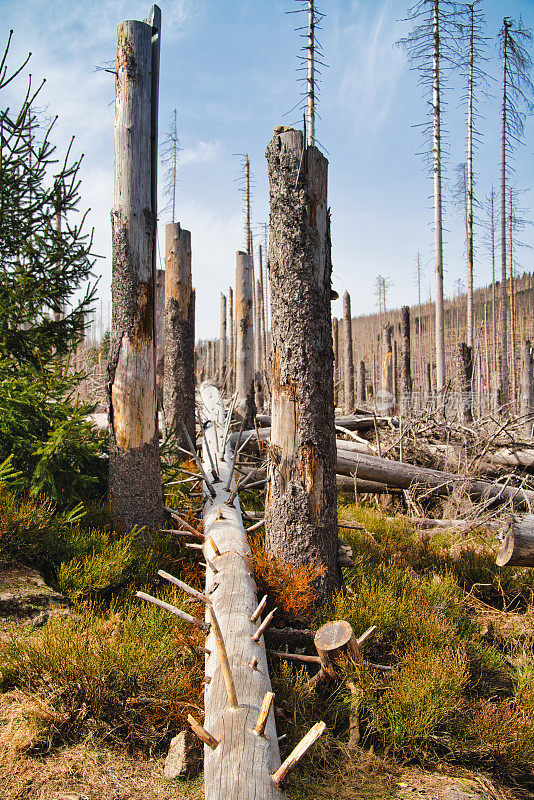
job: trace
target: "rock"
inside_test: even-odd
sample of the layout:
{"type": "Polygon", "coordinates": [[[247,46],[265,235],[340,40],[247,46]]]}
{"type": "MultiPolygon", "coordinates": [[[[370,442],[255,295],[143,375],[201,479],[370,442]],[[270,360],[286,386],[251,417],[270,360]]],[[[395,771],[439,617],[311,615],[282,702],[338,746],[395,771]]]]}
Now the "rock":
{"type": "Polygon", "coordinates": [[[33,627],[39,627],[45,624],[52,615],[68,613],[69,603],[65,597],[48,586],[41,575],[34,569],[23,566],[14,566],[0,571],[0,622],[13,621],[29,622],[33,627]]]}
{"type": "Polygon", "coordinates": [[[197,775],[200,771],[201,761],[201,748],[198,738],[189,730],[184,730],[171,740],[169,751],[165,761],[164,770],[164,777],[167,779],[173,779],[181,777],[189,777],[197,775]]]}

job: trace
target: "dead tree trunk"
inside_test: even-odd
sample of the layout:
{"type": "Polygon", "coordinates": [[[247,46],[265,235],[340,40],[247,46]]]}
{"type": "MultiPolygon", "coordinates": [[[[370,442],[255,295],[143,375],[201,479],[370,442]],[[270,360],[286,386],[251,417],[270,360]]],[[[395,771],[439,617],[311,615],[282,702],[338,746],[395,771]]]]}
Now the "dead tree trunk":
{"type": "Polygon", "coordinates": [[[498,566],[534,566],[534,515],[528,514],[521,519],[513,521],[510,526],[499,551],[496,561],[498,566]]]}
{"type": "Polygon", "coordinates": [[[252,275],[252,261],[250,256],[238,250],[236,258],[236,388],[237,395],[236,411],[245,417],[245,427],[250,428],[254,426],[255,409],[254,404],[254,361],[252,315],[253,290],[252,275]]]}
{"type": "Polygon", "coordinates": [[[473,418],[472,411],[472,375],[473,369],[472,354],[471,350],[465,342],[459,342],[455,348],[458,398],[458,409],[460,417],[463,422],[471,422],[473,418]]]}
{"type": "Polygon", "coordinates": [[[402,387],[401,408],[408,410],[412,408],[412,387],[411,364],[411,350],[410,327],[410,310],[409,306],[403,306],[401,310],[401,323],[403,347],[402,356],[402,387]]]}
{"type": "Polygon", "coordinates": [[[254,381],[255,389],[255,403],[257,411],[262,411],[264,406],[263,380],[264,376],[262,338],[261,321],[261,306],[262,302],[261,295],[261,283],[258,278],[256,282],[254,318],[254,347],[255,369],[255,377],[254,381]]]}
{"type": "Polygon", "coordinates": [[[533,369],[533,363],[531,343],[527,340],[524,344],[523,348],[522,367],[521,404],[521,415],[525,417],[524,428],[525,434],[529,437],[532,435],[534,404],[533,369]]]}
{"type": "Polygon", "coordinates": [[[344,387],[345,413],[350,414],[354,409],[355,404],[354,393],[354,372],[353,355],[352,332],[351,305],[349,291],[345,291],[343,297],[343,377],[344,387]]]}
{"type": "Polygon", "coordinates": [[[195,395],[194,350],[195,333],[194,316],[194,291],[192,287],[191,264],[191,235],[189,231],[182,229],[178,223],[170,223],[165,226],[165,364],[163,398],[165,427],[167,435],[171,433],[175,444],[188,450],[189,446],[182,427],[183,424],[194,442],[195,433],[195,395]]]}
{"type": "Polygon", "coordinates": [[[366,398],[366,373],[365,362],[361,359],[359,366],[359,387],[358,398],[360,402],[365,402],[366,398]]]}
{"type": "Polygon", "coordinates": [[[321,601],[327,600],[342,581],[337,561],[338,542],[335,473],[336,460],[333,392],[333,353],[331,331],[331,268],[329,217],[327,206],[327,160],[314,146],[305,148],[301,131],[291,130],[274,136],[266,151],[270,183],[271,229],[269,258],[271,294],[272,342],[272,421],[268,487],[265,518],[267,547],[272,553],[289,563],[299,564],[313,559],[327,568],[318,585],[321,601]]]}
{"type": "Polygon", "coordinates": [[[334,358],[334,404],[336,408],[339,400],[339,379],[340,381],[339,372],[339,324],[336,316],[332,320],[332,334],[334,358]]]}
{"type": "MultiPolygon", "coordinates": [[[[210,420],[203,434],[213,457],[217,457],[220,481],[215,484],[216,496],[206,504],[204,512],[204,551],[209,560],[206,575],[206,596],[211,598],[206,619],[212,626],[206,642],[207,654],[206,658],[205,717],[203,726],[218,742],[213,750],[209,745],[204,748],[204,779],[206,800],[222,800],[254,797],[258,800],[278,800],[283,797],[271,776],[281,766],[273,708],[269,709],[263,734],[254,733],[264,698],[271,690],[265,647],[262,637],[253,641],[260,622],[251,620],[257,607],[256,588],[251,572],[248,558],[250,551],[243,525],[238,496],[229,506],[227,484],[230,477],[231,461],[229,443],[222,452],[225,412],[219,391],[212,385],[205,383],[200,388],[204,418],[210,420]],[[211,610],[220,630],[220,638],[217,642],[211,610]],[[232,707],[229,679],[238,707],[232,707]],[[221,639],[226,662],[220,657],[221,639]]],[[[204,444],[204,468],[209,475],[211,462],[204,444]]]]}
{"type": "Polygon", "coordinates": [[[227,366],[227,330],[226,307],[226,296],[221,294],[220,328],[219,362],[219,385],[222,392],[227,366]]]}
{"type": "Polygon", "coordinates": [[[163,407],[163,388],[164,366],[164,318],[165,296],[165,270],[156,270],[156,277],[155,308],[155,327],[156,349],[156,388],[157,406],[159,412],[163,407]]]}
{"type": "Polygon", "coordinates": [[[154,311],[157,160],[154,153],[157,140],[157,75],[159,67],[159,20],[154,18],[154,26],[145,22],[128,20],[119,25],[117,35],[115,124],[115,193],[112,217],[113,265],[112,289],[113,309],[108,378],[110,449],[109,495],[115,524],[124,529],[137,525],[157,526],[163,520],[163,501],[158,440],[155,370],[154,311]]]}
{"type": "Polygon", "coordinates": [[[229,303],[228,308],[228,329],[229,333],[228,342],[229,357],[228,372],[228,389],[233,390],[235,382],[235,357],[234,324],[233,290],[230,286],[228,298],[229,303]]]}
{"type": "Polygon", "coordinates": [[[382,395],[380,402],[377,406],[381,413],[388,415],[393,414],[394,404],[393,365],[392,336],[392,326],[387,322],[383,329],[383,333],[384,349],[382,363],[382,395]]]}

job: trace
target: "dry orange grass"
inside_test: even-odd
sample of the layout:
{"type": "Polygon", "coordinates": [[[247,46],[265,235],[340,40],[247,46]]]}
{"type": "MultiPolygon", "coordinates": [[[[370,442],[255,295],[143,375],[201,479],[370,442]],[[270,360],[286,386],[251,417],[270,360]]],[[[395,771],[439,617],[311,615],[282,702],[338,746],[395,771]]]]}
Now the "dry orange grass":
{"type": "Polygon", "coordinates": [[[288,613],[295,615],[305,614],[311,607],[317,596],[314,583],[325,571],[325,566],[311,560],[296,567],[290,565],[273,556],[266,551],[263,536],[256,536],[251,543],[252,557],[251,561],[256,579],[261,586],[271,591],[274,601],[279,608],[288,613]]]}

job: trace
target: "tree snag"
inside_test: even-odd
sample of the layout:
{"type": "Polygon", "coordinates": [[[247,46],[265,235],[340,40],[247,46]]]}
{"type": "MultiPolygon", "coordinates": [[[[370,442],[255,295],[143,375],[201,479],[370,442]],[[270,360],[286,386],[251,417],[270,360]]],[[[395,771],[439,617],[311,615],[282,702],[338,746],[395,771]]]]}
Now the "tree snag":
{"type": "Polygon", "coordinates": [[[349,414],[353,412],[355,404],[354,393],[354,372],[353,355],[352,332],[351,305],[349,291],[345,291],[343,297],[343,373],[344,389],[345,413],[349,414]]]}
{"type": "Polygon", "coordinates": [[[184,424],[193,442],[195,437],[195,381],[194,366],[195,314],[195,292],[192,286],[191,261],[191,233],[181,228],[179,223],[168,223],[165,227],[165,319],[164,323],[165,339],[165,363],[163,397],[165,430],[167,435],[172,434],[173,444],[189,450],[188,443],[182,427],[184,424]]]}
{"type": "Polygon", "coordinates": [[[113,306],[108,378],[110,450],[109,494],[115,526],[128,530],[135,524],[153,527],[163,520],[163,501],[159,452],[156,399],[155,328],[154,316],[156,207],[157,77],[159,66],[159,9],[154,7],[155,27],[145,22],[128,20],[118,25],[115,94],[115,180],[112,225],[113,258],[112,291],[113,306]]]}
{"type": "Polygon", "coordinates": [[[237,394],[236,411],[246,418],[245,427],[251,429],[254,425],[255,410],[254,405],[254,359],[252,318],[253,292],[253,274],[252,257],[239,250],[236,255],[236,294],[235,298],[236,308],[236,390],[237,394]]]}
{"type": "Polygon", "coordinates": [[[266,150],[270,184],[271,230],[269,260],[271,293],[272,377],[272,422],[265,518],[266,542],[269,551],[287,563],[300,564],[311,559],[324,565],[325,571],[318,583],[320,601],[327,600],[342,581],[337,562],[338,541],[335,472],[336,461],[333,394],[333,353],[331,327],[331,268],[329,218],[327,206],[327,160],[314,146],[305,148],[301,131],[289,130],[274,136],[266,150]]]}

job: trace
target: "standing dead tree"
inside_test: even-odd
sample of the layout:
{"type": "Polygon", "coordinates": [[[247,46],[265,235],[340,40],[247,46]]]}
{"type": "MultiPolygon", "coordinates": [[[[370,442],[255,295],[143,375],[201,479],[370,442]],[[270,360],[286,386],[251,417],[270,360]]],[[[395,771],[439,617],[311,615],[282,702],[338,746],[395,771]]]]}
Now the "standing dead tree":
{"type": "Polygon", "coordinates": [[[189,231],[182,229],[178,223],[168,223],[165,227],[165,307],[164,336],[165,364],[163,390],[163,404],[165,428],[167,435],[172,434],[173,444],[188,450],[189,446],[183,425],[193,441],[195,434],[195,385],[194,362],[195,322],[195,292],[192,286],[191,259],[191,235],[189,231]]]}
{"type": "Polygon", "coordinates": [[[327,161],[316,147],[305,147],[302,131],[288,130],[274,136],[266,150],[270,185],[271,229],[269,258],[271,293],[272,341],[272,425],[265,518],[266,542],[269,551],[288,563],[299,564],[312,560],[325,566],[318,586],[321,600],[328,600],[341,581],[337,560],[338,537],[337,529],[333,384],[333,356],[331,326],[331,268],[329,218],[327,206],[327,161]]]}
{"type": "Polygon", "coordinates": [[[346,289],[343,296],[343,373],[345,413],[350,414],[354,409],[355,404],[354,393],[354,372],[353,353],[351,308],[350,295],[346,289]]]}
{"type": "Polygon", "coordinates": [[[410,10],[409,17],[416,25],[408,37],[400,42],[407,52],[413,68],[418,70],[421,84],[430,97],[431,159],[434,187],[434,246],[436,290],[435,315],[436,349],[436,387],[439,404],[443,404],[446,375],[445,362],[443,265],[443,212],[442,191],[443,173],[442,148],[443,84],[447,71],[458,62],[456,46],[457,25],[456,4],[450,0],[418,0],[410,10]]]}
{"type": "Polygon", "coordinates": [[[234,315],[233,288],[229,286],[228,301],[228,373],[228,386],[229,390],[233,390],[235,378],[235,348],[234,325],[234,315]]]}
{"type": "Polygon", "coordinates": [[[508,304],[507,281],[507,191],[509,175],[511,167],[510,162],[516,145],[523,135],[524,118],[520,107],[532,108],[532,104],[529,97],[534,89],[529,76],[533,60],[525,47],[531,43],[531,32],[523,26],[522,21],[516,22],[505,16],[499,36],[502,60],[501,151],[501,301],[500,305],[501,321],[501,347],[502,405],[507,410],[510,399],[510,388],[508,354],[508,304]]]}
{"type": "Polygon", "coordinates": [[[403,306],[401,310],[401,326],[403,346],[402,353],[402,391],[401,406],[406,409],[412,408],[412,386],[411,363],[411,346],[410,323],[410,310],[409,306],[403,306]]]}
{"type": "Polygon", "coordinates": [[[219,357],[218,373],[219,375],[219,384],[222,390],[225,379],[225,375],[227,367],[227,305],[226,296],[221,293],[220,324],[219,357]]]}
{"type": "Polygon", "coordinates": [[[253,428],[256,410],[254,399],[254,357],[252,315],[253,293],[253,272],[251,256],[239,250],[236,255],[236,385],[237,399],[236,410],[246,419],[245,428],[253,428]]]}
{"type": "Polygon", "coordinates": [[[134,524],[152,526],[158,525],[163,520],[163,503],[158,438],[156,398],[156,362],[154,319],[157,171],[157,128],[160,10],[154,5],[149,22],[127,20],[118,26],[117,37],[115,120],[115,194],[112,218],[113,266],[112,287],[113,309],[108,376],[110,448],[110,500],[115,523],[121,528],[131,528],[134,524]]]}

